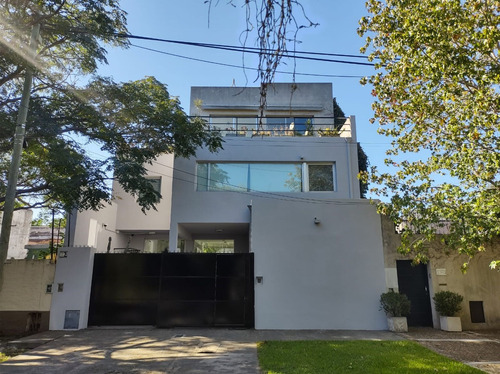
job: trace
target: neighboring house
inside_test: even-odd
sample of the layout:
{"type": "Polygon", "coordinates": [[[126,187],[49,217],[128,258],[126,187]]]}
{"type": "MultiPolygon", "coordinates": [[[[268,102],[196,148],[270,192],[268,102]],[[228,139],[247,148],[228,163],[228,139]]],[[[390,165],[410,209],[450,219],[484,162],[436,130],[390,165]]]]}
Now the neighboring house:
{"type": "Polygon", "coordinates": [[[42,253],[48,258],[50,258],[50,250],[52,243],[54,247],[54,253],[56,253],[57,249],[63,245],[64,237],[64,228],[60,228],[56,225],[53,231],[51,226],[31,226],[28,243],[24,246],[27,250],[27,254],[26,258],[31,259],[36,259],[40,258],[40,253],[42,253]]]}
{"type": "Polygon", "coordinates": [[[448,249],[441,239],[449,232],[449,226],[444,222],[437,228],[438,238],[434,241],[428,244],[429,263],[425,264],[413,265],[410,258],[399,253],[397,249],[401,242],[400,234],[396,231],[393,223],[387,217],[381,216],[383,237],[387,287],[405,294],[409,297],[412,303],[410,315],[407,322],[412,326],[420,326],[439,327],[439,316],[435,310],[432,296],[439,291],[452,291],[461,294],[464,298],[460,314],[463,330],[494,329],[500,329],[500,299],[497,294],[500,287],[500,271],[490,270],[488,265],[493,260],[500,259],[500,242],[498,238],[486,246],[486,250],[477,254],[470,261],[470,266],[466,273],[461,271],[461,265],[470,260],[467,256],[448,249]]]}
{"type": "MultiPolygon", "coordinates": [[[[188,159],[164,155],[149,167],[149,176],[164,196],[157,210],[142,214],[134,199],[115,185],[113,204],[98,212],[79,212],[70,218],[67,239],[70,247],[85,246],[95,248],[85,257],[85,249],[78,250],[78,261],[71,259],[72,250],[68,249],[66,259],[59,258],[58,267],[92,263],[93,252],[122,253],[118,256],[96,255],[92,293],[89,324],[128,323],[166,325],[235,325],[254,326],[258,329],[386,329],[386,321],[378,306],[379,295],[386,290],[380,220],[369,201],[360,199],[355,117],[335,121],[332,88],[330,83],[292,84],[277,83],[268,88],[266,111],[259,122],[260,89],[237,87],[192,87],[190,115],[205,117],[212,131],[220,131],[224,138],[223,149],[215,154],[200,148],[196,156],[188,159]],[[198,261],[214,263],[215,279],[208,278],[198,261]],[[138,273],[139,262],[145,258],[147,273],[138,273]],[[166,249],[171,253],[153,260],[155,253],[166,249]],[[110,264],[99,261],[122,261],[129,252],[130,261],[110,264]],[[206,300],[206,294],[217,294],[215,301],[206,300]],[[154,269],[160,268],[171,273],[158,275],[154,269]],[[158,281],[162,299],[154,292],[158,281]],[[152,253],[141,257],[132,252],[152,253]],[[145,284],[143,291],[138,290],[138,284],[145,284]]],[[[61,328],[71,309],[81,310],[78,327],[86,326],[88,305],[82,304],[76,309],[62,294],[54,294],[53,308],[58,308],[50,328],[61,328]]],[[[90,295],[89,286],[67,292],[90,295]]],[[[54,281],[64,283],[62,271],[54,281]]],[[[65,274],[75,277],[75,271],[66,270],[65,274]]]]}

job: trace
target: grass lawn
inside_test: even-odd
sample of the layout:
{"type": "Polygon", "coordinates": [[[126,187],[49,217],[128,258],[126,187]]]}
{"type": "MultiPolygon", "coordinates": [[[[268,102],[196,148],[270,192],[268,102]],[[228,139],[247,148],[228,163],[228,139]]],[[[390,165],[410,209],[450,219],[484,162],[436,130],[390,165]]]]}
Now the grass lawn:
{"type": "Polygon", "coordinates": [[[474,373],[478,374],[483,372],[435,353],[414,342],[406,341],[271,341],[259,343],[258,352],[260,366],[265,374],[321,374],[344,373],[416,373],[420,374],[438,372],[452,374],[459,373],[463,374],[474,373]]]}

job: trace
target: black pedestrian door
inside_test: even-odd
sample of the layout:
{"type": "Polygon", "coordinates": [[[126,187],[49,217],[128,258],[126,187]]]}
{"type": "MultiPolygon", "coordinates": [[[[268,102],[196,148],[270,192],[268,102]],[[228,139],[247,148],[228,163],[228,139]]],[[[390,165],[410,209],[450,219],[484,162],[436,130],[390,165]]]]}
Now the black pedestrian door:
{"type": "Polygon", "coordinates": [[[409,326],[432,326],[432,314],[428,281],[427,265],[421,264],[412,267],[412,260],[397,260],[397,272],[399,288],[399,292],[407,295],[407,296],[411,302],[411,312],[407,319],[409,326]]]}
{"type": "Polygon", "coordinates": [[[166,253],[162,254],[95,254],[89,314],[89,325],[156,325],[160,327],[193,326],[216,326],[254,327],[254,319],[253,254],[207,254],[185,253],[166,253]]]}

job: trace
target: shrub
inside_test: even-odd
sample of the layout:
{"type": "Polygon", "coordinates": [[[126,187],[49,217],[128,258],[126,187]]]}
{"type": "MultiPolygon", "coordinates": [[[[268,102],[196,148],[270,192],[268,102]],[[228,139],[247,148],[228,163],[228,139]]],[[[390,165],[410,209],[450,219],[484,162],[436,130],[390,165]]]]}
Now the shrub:
{"type": "Polygon", "coordinates": [[[392,291],[385,293],[381,294],[380,301],[381,306],[379,310],[384,310],[387,316],[392,317],[397,317],[408,316],[410,313],[410,308],[411,304],[409,300],[406,295],[397,293],[392,291]]]}
{"type": "Polygon", "coordinates": [[[461,305],[460,305],[463,300],[463,296],[457,293],[449,291],[438,291],[433,298],[435,304],[435,308],[438,313],[442,316],[446,316],[450,317],[456,315],[461,309],[461,305]]]}

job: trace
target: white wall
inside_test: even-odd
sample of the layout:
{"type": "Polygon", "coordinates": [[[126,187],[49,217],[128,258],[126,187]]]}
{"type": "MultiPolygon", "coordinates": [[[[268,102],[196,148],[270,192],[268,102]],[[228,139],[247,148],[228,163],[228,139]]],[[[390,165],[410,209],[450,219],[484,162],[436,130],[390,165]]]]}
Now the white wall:
{"type": "Polygon", "coordinates": [[[52,330],[63,330],[66,310],[80,310],[79,329],[87,328],[88,315],[95,248],[85,247],[74,247],[70,248],[64,247],[59,249],[59,253],[54,282],[49,329],[52,330]],[[59,284],[63,284],[63,291],[58,290],[59,284]],[[60,252],[66,252],[67,257],[62,257],[60,252]]]}
{"type": "Polygon", "coordinates": [[[252,250],[255,254],[255,276],[263,276],[263,284],[255,283],[255,329],[337,329],[378,330],[387,328],[385,315],[379,309],[379,297],[385,290],[384,264],[380,220],[373,206],[362,200],[337,200],[334,204],[303,203],[275,200],[269,201],[255,200],[252,207],[251,240],[252,250]],[[315,216],[321,221],[319,225],[314,224],[315,216]]]}
{"type": "Polygon", "coordinates": [[[113,186],[114,196],[117,207],[116,228],[121,231],[134,230],[132,231],[141,230],[150,231],[169,230],[170,226],[170,216],[172,192],[172,180],[174,157],[171,153],[160,156],[152,165],[144,165],[148,170],[147,176],[152,176],[161,177],[161,191],[162,199],[156,206],[157,210],[152,209],[143,214],[134,197],[125,192],[116,181],[113,186]]]}
{"type": "MultiPolygon", "coordinates": [[[[13,212],[13,217],[7,257],[9,259],[25,259],[28,251],[24,248],[28,244],[31,224],[33,215],[33,211],[29,210],[18,210],[13,212]]],[[[0,225],[3,217],[3,212],[0,212],[0,225]]]]}
{"type": "Polygon", "coordinates": [[[70,215],[70,223],[71,231],[69,239],[69,246],[87,246],[96,248],[96,252],[106,252],[110,236],[111,238],[111,249],[126,246],[128,236],[119,233],[116,226],[117,204],[113,202],[111,205],[107,205],[98,211],[89,210],[70,215]]]}

